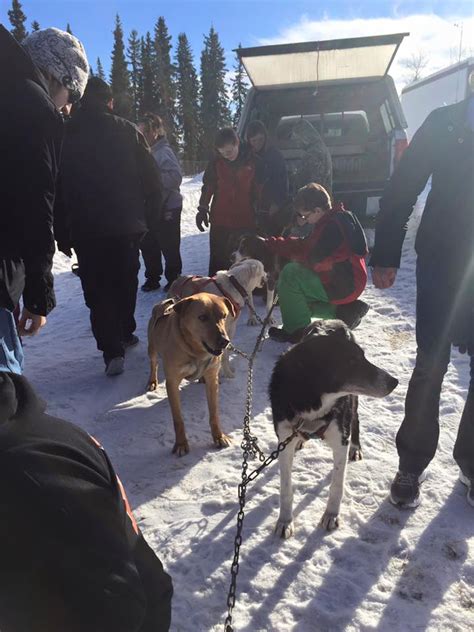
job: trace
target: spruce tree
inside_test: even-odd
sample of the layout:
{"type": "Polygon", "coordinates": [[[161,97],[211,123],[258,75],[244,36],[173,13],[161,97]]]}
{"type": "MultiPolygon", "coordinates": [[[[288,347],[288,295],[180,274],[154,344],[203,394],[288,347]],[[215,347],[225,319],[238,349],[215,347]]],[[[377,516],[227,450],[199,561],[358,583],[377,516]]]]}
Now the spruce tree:
{"type": "Polygon", "coordinates": [[[67,23],[66,28],[66,32],[67,32],[72,35],[73,35],[73,31],[72,33],[71,27],[69,23],[67,23]]]}
{"type": "Polygon", "coordinates": [[[125,57],[125,52],[123,36],[123,30],[119,16],[117,13],[115,28],[113,32],[114,38],[114,44],[112,54],[112,63],[110,77],[110,81],[114,99],[114,110],[117,115],[130,119],[131,113],[131,100],[129,92],[130,85],[129,80],[129,74],[125,57]]]}
{"type": "Polygon", "coordinates": [[[171,37],[168,32],[164,17],[159,17],[155,27],[155,32],[154,43],[156,59],[157,81],[157,86],[159,90],[160,100],[159,113],[163,120],[168,139],[171,145],[176,146],[176,112],[175,101],[176,97],[175,80],[176,71],[175,67],[172,63],[170,53],[172,47],[171,42],[171,37]]]}
{"type": "Polygon", "coordinates": [[[219,40],[217,33],[212,26],[209,33],[204,40],[204,48],[201,55],[201,108],[200,117],[202,126],[201,147],[201,158],[206,160],[211,157],[215,135],[218,129],[230,125],[230,115],[225,80],[226,68],[224,50],[219,40]]]}
{"type": "Polygon", "coordinates": [[[129,37],[127,54],[130,68],[130,94],[132,101],[132,120],[136,122],[137,120],[142,98],[141,89],[141,65],[140,42],[137,30],[132,30],[129,37]]]}
{"type": "MultiPolygon", "coordinates": [[[[247,74],[238,53],[236,55],[236,64],[234,68],[235,74],[232,83],[231,90],[232,94],[233,116],[233,125],[236,127],[240,119],[244,103],[247,95],[248,89],[247,74]]],[[[241,48],[241,44],[239,43],[239,49],[241,48]]]]}
{"type": "Polygon", "coordinates": [[[143,113],[149,111],[154,113],[158,113],[160,102],[159,92],[156,80],[156,65],[155,61],[156,57],[153,41],[149,32],[147,32],[146,37],[141,39],[140,46],[140,62],[141,70],[140,93],[140,102],[139,113],[143,113]]]}
{"type": "Polygon", "coordinates": [[[16,40],[20,43],[24,40],[27,35],[27,32],[25,28],[26,16],[23,12],[21,4],[18,0],[12,0],[12,8],[8,12],[8,16],[11,24],[13,28],[10,31],[16,40]]]}
{"type": "Polygon", "coordinates": [[[32,31],[36,31],[40,30],[40,26],[38,22],[36,20],[31,23],[31,25],[32,31]]]}
{"type": "Polygon", "coordinates": [[[178,131],[180,139],[180,146],[182,150],[184,160],[191,161],[196,161],[198,157],[198,151],[200,130],[199,117],[199,84],[196,70],[194,66],[192,51],[186,35],[182,32],[178,37],[178,45],[176,57],[177,75],[177,111],[178,131]]]}
{"type": "Polygon", "coordinates": [[[104,81],[106,81],[106,79],[102,64],[100,59],[98,56],[97,60],[96,69],[96,76],[104,81]]]}

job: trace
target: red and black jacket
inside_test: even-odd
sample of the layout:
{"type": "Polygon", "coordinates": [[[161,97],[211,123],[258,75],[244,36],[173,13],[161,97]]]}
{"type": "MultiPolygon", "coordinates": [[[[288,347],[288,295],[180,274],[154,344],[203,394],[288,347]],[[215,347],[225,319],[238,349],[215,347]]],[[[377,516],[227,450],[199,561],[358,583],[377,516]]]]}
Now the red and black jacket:
{"type": "Polygon", "coordinates": [[[209,208],[210,204],[210,220],[213,225],[233,229],[255,229],[255,203],[257,195],[255,180],[255,159],[246,144],[240,143],[239,154],[235,161],[230,161],[218,155],[210,161],[203,175],[203,183],[199,206],[209,208]]]}
{"type": "Polygon", "coordinates": [[[306,238],[287,237],[289,238],[274,237],[268,238],[266,242],[269,249],[276,254],[286,259],[297,262],[314,271],[319,276],[328,295],[330,302],[336,304],[345,304],[356,300],[364,290],[367,282],[367,270],[365,260],[368,251],[364,233],[358,221],[353,214],[345,210],[342,205],[337,205],[325,214],[315,226],[313,232],[306,238]]]}

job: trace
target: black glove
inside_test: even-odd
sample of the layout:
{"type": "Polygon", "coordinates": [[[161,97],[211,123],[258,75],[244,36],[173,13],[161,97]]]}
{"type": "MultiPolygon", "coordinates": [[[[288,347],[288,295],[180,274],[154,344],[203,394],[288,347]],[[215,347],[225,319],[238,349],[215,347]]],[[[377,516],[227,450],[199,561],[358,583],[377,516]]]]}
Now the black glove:
{"type": "Polygon", "coordinates": [[[205,207],[199,205],[196,217],[196,225],[200,232],[204,232],[205,230],[203,223],[206,228],[209,227],[209,210],[205,207]]]}

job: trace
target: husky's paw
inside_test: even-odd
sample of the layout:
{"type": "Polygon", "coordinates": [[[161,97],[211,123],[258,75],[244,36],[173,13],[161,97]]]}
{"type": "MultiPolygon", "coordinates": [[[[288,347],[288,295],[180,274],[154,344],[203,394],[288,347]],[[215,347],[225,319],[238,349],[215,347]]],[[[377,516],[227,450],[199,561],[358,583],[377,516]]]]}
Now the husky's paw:
{"type": "Polygon", "coordinates": [[[158,381],[156,380],[151,380],[147,385],[147,391],[152,392],[152,391],[156,391],[158,386],[158,381]]]}
{"type": "Polygon", "coordinates": [[[319,523],[320,527],[327,531],[332,531],[339,527],[339,523],[338,514],[331,513],[326,510],[319,523]]]}
{"type": "Polygon", "coordinates": [[[268,325],[271,326],[277,326],[278,324],[277,320],[273,317],[271,317],[268,322],[268,325]]]}
{"type": "Polygon", "coordinates": [[[256,317],[255,316],[251,316],[247,321],[247,326],[256,326],[258,325],[258,321],[256,317]]]}
{"type": "Polygon", "coordinates": [[[349,451],[349,461],[355,461],[362,460],[362,451],[360,446],[351,443],[349,451]]]}
{"type": "Polygon", "coordinates": [[[277,536],[283,539],[287,539],[294,535],[295,527],[293,520],[288,521],[279,519],[276,524],[274,532],[277,536]]]}

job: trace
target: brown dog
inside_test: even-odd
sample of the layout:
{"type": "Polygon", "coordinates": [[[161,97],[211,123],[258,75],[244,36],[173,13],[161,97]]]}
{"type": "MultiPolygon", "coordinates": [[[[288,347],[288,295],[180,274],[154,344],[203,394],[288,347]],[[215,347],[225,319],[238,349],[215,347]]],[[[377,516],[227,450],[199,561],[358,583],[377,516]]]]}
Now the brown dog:
{"type": "Polygon", "coordinates": [[[148,329],[148,353],[150,360],[150,374],[148,390],[155,391],[158,384],[158,355],[162,357],[168,397],[172,413],[176,438],[173,452],[180,456],[189,452],[189,448],[180,407],[179,386],[183,379],[192,380],[203,378],[205,382],[209,413],[209,421],[214,442],[218,447],[230,446],[231,440],[221,431],[218,408],[218,378],[221,361],[221,356],[229,341],[225,326],[228,315],[235,317],[234,307],[228,299],[205,293],[200,293],[176,302],[171,298],[154,306],[148,329]]]}

